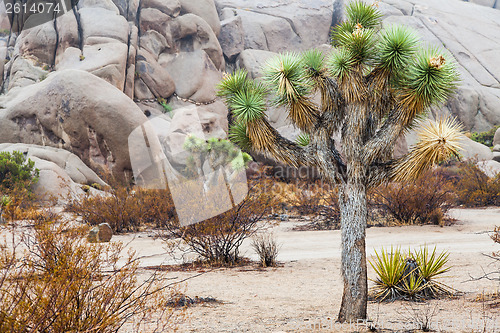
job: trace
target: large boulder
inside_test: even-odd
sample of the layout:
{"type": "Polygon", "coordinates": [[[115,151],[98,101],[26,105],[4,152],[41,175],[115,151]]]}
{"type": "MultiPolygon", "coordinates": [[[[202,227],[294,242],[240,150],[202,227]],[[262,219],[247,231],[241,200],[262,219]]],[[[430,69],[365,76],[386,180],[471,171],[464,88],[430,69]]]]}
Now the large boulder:
{"type": "Polygon", "coordinates": [[[7,94],[0,97],[0,142],[18,142],[63,148],[74,153],[93,169],[105,169],[121,175],[130,171],[129,149],[127,139],[132,130],[148,120],[138,106],[118,89],[102,79],[85,71],[73,70],[63,70],[50,74],[44,81],[19,89],[12,90],[7,94]]]}
{"type": "Polygon", "coordinates": [[[205,51],[199,50],[191,52],[180,52],[173,55],[161,55],[159,62],[171,75],[175,84],[175,90],[178,95],[184,98],[188,98],[197,102],[203,103],[212,102],[215,98],[215,86],[222,80],[222,74],[205,51]]]}
{"type": "Polygon", "coordinates": [[[217,38],[215,34],[207,22],[198,16],[193,14],[185,14],[174,19],[170,25],[170,27],[174,41],[174,46],[170,53],[185,52],[194,52],[201,50],[207,53],[216,68],[220,70],[224,69],[224,62],[223,53],[217,38]]]}
{"type": "Polygon", "coordinates": [[[500,145],[500,127],[496,130],[493,140],[493,146],[495,146],[500,145]]]}
{"type": "Polygon", "coordinates": [[[462,149],[461,153],[464,159],[475,159],[479,161],[485,161],[493,159],[493,154],[490,149],[490,148],[480,143],[474,141],[465,137],[461,140],[460,144],[463,150],[462,149]]]}
{"type": "Polygon", "coordinates": [[[221,26],[215,4],[213,0],[199,0],[195,1],[189,0],[180,0],[181,6],[181,14],[189,13],[194,14],[200,17],[209,24],[211,28],[214,32],[217,37],[220,32],[221,26]]]}
{"type": "Polygon", "coordinates": [[[40,171],[39,180],[34,187],[34,192],[42,199],[48,199],[55,198],[62,202],[82,195],[87,191],[95,191],[94,187],[103,187],[107,184],[93,171],[82,162],[80,158],[66,150],[51,147],[16,143],[2,143],[0,146],[0,152],[10,152],[17,151],[21,152],[35,163],[35,167],[40,171]]]}
{"type": "Polygon", "coordinates": [[[141,80],[153,95],[157,98],[163,98],[171,96],[175,90],[175,83],[168,70],[163,67],[147,52],[143,51],[140,49],[135,67],[137,75],[137,80],[141,80]]]}
{"type": "Polygon", "coordinates": [[[256,50],[248,49],[241,52],[238,57],[236,61],[236,68],[241,69],[245,69],[249,74],[250,78],[255,79],[261,77],[263,74],[263,67],[270,58],[278,54],[273,52],[262,50],[256,50]]]}
{"type": "MultiPolygon", "coordinates": [[[[52,21],[25,31],[13,31],[4,41],[0,41],[0,57],[5,60],[0,67],[0,77],[5,77],[4,90],[8,91],[17,87],[25,87],[41,81],[46,77],[48,72],[75,69],[87,71],[107,81],[140,103],[144,100],[167,99],[175,92],[175,85],[169,72],[159,61],[162,55],[174,56],[178,53],[204,51],[218,71],[224,69],[225,63],[222,50],[216,36],[220,33],[220,22],[213,0],[194,1],[166,0],[107,0],[103,1],[89,0],[81,0],[74,9],[52,21]]],[[[190,79],[190,75],[182,73],[176,79],[190,79]]],[[[205,86],[200,94],[206,95],[205,86]]]]}
{"type": "Polygon", "coordinates": [[[225,57],[231,62],[234,62],[235,58],[244,50],[244,32],[242,28],[242,22],[241,17],[237,16],[233,16],[221,22],[221,31],[219,37],[219,41],[225,57]]]}
{"type": "Polygon", "coordinates": [[[277,52],[309,49],[328,42],[331,24],[339,21],[342,1],[338,0],[299,0],[295,1],[279,0],[268,2],[257,0],[216,0],[216,4],[219,11],[223,15],[222,20],[229,19],[231,15],[241,17],[244,34],[245,49],[256,49],[277,52]]]}
{"type": "Polygon", "coordinates": [[[488,177],[492,178],[497,176],[500,172],[500,162],[490,160],[488,161],[481,161],[477,163],[477,165],[481,171],[483,171],[488,177]]]}

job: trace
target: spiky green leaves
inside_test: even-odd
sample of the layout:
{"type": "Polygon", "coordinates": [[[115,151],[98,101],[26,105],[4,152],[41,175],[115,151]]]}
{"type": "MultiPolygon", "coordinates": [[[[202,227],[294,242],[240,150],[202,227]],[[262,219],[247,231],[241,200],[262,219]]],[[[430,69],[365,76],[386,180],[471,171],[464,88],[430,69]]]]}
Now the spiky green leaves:
{"type": "Polygon", "coordinates": [[[382,14],[375,5],[369,5],[362,1],[352,1],[347,5],[346,10],[346,14],[347,22],[350,22],[354,24],[360,24],[366,28],[373,29],[377,27],[380,23],[380,19],[382,18],[382,14]]]}
{"type": "Polygon", "coordinates": [[[265,130],[260,130],[262,123],[268,123],[265,121],[266,99],[266,90],[263,84],[248,79],[246,71],[240,70],[230,75],[226,75],[224,79],[218,86],[218,95],[223,97],[234,115],[234,122],[229,131],[229,137],[232,142],[244,149],[249,149],[253,148],[259,150],[263,148],[269,141],[269,132],[266,127],[265,130]]]}
{"type": "Polygon", "coordinates": [[[248,80],[248,75],[247,71],[243,70],[236,70],[233,74],[225,75],[223,80],[217,85],[217,96],[223,97],[227,99],[228,98],[243,90],[246,90],[250,83],[250,80],[248,80]]]}
{"type": "Polygon", "coordinates": [[[367,92],[362,71],[363,69],[357,62],[348,48],[340,48],[332,54],[328,60],[328,66],[330,75],[331,75],[337,79],[342,95],[348,103],[357,102],[361,101],[367,92]]]}
{"type": "Polygon", "coordinates": [[[355,62],[351,54],[348,50],[344,48],[340,48],[335,51],[328,59],[328,67],[330,75],[336,78],[340,81],[342,81],[348,77],[348,76],[354,68],[355,62]]]}
{"type": "Polygon", "coordinates": [[[247,127],[245,123],[241,122],[242,123],[237,123],[231,126],[229,130],[229,140],[233,143],[240,147],[241,149],[249,151],[252,147],[252,144],[247,134],[247,127]]]}
{"type": "Polygon", "coordinates": [[[247,123],[263,117],[266,109],[266,103],[262,94],[253,90],[243,90],[238,92],[233,96],[229,99],[229,105],[234,114],[239,122],[247,123]]]}
{"type": "Polygon", "coordinates": [[[346,8],[346,20],[332,30],[332,39],[334,46],[342,45],[343,38],[340,36],[344,35],[353,34],[360,26],[364,29],[375,29],[379,26],[382,15],[375,6],[366,4],[362,1],[351,1],[346,8]]]}
{"type": "Polygon", "coordinates": [[[294,103],[308,96],[312,87],[312,83],[309,79],[301,56],[297,53],[285,53],[270,59],[267,63],[264,69],[264,81],[273,89],[277,97],[275,102],[279,105],[287,105],[291,103],[294,103]]]}
{"type": "Polygon", "coordinates": [[[400,248],[393,249],[392,246],[390,251],[382,249],[380,255],[375,249],[375,258],[369,262],[377,275],[377,279],[375,281],[374,294],[374,298],[382,301],[386,299],[396,299],[399,295],[399,290],[398,286],[403,276],[405,268],[404,260],[401,260],[402,256],[400,248]]]}
{"type": "Polygon", "coordinates": [[[398,249],[382,249],[380,254],[375,250],[375,256],[370,263],[378,277],[374,280],[373,297],[379,301],[387,300],[392,301],[399,298],[408,299],[432,298],[447,295],[451,295],[456,291],[437,280],[446,272],[451,268],[447,264],[449,254],[445,252],[438,253],[435,246],[431,252],[426,246],[419,249],[405,253],[398,249]]]}
{"type": "Polygon", "coordinates": [[[391,171],[391,179],[397,181],[414,180],[431,166],[447,159],[453,156],[458,156],[458,153],[461,148],[459,142],[462,137],[462,126],[454,120],[450,119],[441,119],[434,122],[430,122],[426,125],[424,125],[419,133],[419,140],[409,153],[398,160],[391,171]]]}
{"type": "Polygon", "coordinates": [[[322,79],[326,73],[326,69],[324,64],[325,60],[325,56],[321,51],[317,50],[310,50],[302,53],[302,61],[305,68],[305,72],[306,76],[314,80],[322,79]]]}
{"type": "Polygon", "coordinates": [[[352,61],[356,64],[369,63],[375,56],[374,48],[376,41],[375,36],[375,32],[379,25],[382,15],[375,6],[366,4],[362,1],[351,1],[346,8],[346,20],[332,30],[332,36],[333,45],[347,50],[352,61]]]}
{"type": "Polygon", "coordinates": [[[223,97],[231,110],[236,117],[237,122],[247,123],[265,116],[266,104],[265,98],[266,94],[266,89],[262,84],[248,79],[247,71],[239,70],[230,75],[226,75],[223,81],[218,86],[218,96],[223,97]]]}
{"type": "Polygon", "coordinates": [[[306,132],[312,130],[317,118],[318,111],[316,106],[311,102],[309,98],[314,86],[314,81],[310,78],[311,70],[321,71],[321,60],[318,54],[312,54],[308,58],[310,66],[308,70],[303,59],[298,53],[285,53],[273,58],[267,63],[264,69],[264,80],[274,92],[276,96],[275,101],[276,105],[283,105],[289,107],[289,117],[294,124],[300,129],[306,132]]]}
{"type": "Polygon", "coordinates": [[[352,60],[355,64],[370,64],[374,58],[376,53],[374,52],[376,43],[375,32],[373,29],[366,28],[360,24],[357,24],[353,32],[344,31],[340,31],[336,36],[339,43],[339,47],[347,50],[352,60]]]}
{"type": "Polygon", "coordinates": [[[301,133],[296,139],[296,143],[300,146],[304,147],[309,145],[310,141],[310,137],[309,135],[305,133],[301,133]]]}
{"type": "Polygon", "coordinates": [[[416,50],[417,43],[417,39],[413,32],[402,26],[393,26],[384,30],[380,35],[380,39],[377,48],[377,63],[378,67],[384,70],[395,74],[399,74],[405,70],[409,64],[416,50]]]}
{"type": "Polygon", "coordinates": [[[415,63],[408,68],[408,76],[404,83],[400,97],[400,105],[411,113],[413,112],[418,113],[433,104],[445,102],[448,98],[455,90],[459,79],[459,75],[456,69],[456,64],[451,56],[442,50],[432,47],[418,54],[415,63]]]}

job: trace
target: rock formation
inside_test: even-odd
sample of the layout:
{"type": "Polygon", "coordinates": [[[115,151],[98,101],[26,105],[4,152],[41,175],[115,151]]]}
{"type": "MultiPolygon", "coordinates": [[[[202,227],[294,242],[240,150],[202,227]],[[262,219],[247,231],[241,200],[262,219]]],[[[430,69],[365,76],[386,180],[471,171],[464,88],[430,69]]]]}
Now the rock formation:
{"type": "MultiPolygon", "coordinates": [[[[215,87],[225,71],[245,67],[255,79],[261,75],[260,66],[277,52],[296,51],[317,48],[328,51],[330,27],[341,20],[343,0],[281,0],[271,1],[249,0],[80,0],[73,9],[51,21],[27,30],[22,30],[23,16],[15,17],[16,24],[11,29],[4,7],[0,6],[0,55],[6,61],[0,61],[0,142],[33,144],[64,149],[75,154],[93,170],[108,170],[120,175],[131,176],[128,135],[149,119],[161,116],[172,135],[157,142],[163,143],[164,148],[181,147],[194,121],[199,123],[206,136],[224,137],[227,131],[226,108],[215,96],[215,87]]],[[[448,114],[456,116],[470,131],[484,131],[500,123],[500,69],[497,58],[500,53],[500,12],[494,9],[496,2],[474,0],[478,4],[454,0],[384,0],[378,5],[385,16],[383,25],[403,24],[413,27],[421,38],[431,44],[445,45],[457,60],[463,81],[456,96],[440,109],[433,110],[433,115],[448,114]]],[[[288,124],[285,113],[279,109],[269,109],[270,121],[285,135],[292,138],[299,133],[288,124]]],[[[413,143],[411,135],[405,139],[409,145],[413,143]]],[[[403,140],[399,150],[404,151],[406,145],[403,140]]]]}

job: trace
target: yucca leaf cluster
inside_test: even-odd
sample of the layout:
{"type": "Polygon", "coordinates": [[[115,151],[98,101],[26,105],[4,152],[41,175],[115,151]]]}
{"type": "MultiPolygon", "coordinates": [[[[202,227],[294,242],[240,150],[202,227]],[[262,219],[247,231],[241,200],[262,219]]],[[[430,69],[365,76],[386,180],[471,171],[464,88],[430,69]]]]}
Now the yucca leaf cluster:
{"type": "Polygon", "coordinates": [[[419,300],[439,297],[445,295],[452,295],[455,290],[439,281],[439,278],[451,268],[447,264],[449,254],[445,252],[438,253],[435,246],[431,252],[426,245],[417,250],[405,252],[397,248],[383,249],[379,252],[375,251],[375,255],[370,263],[376,274],[377,278],[373,281],[375,285],[372,290],[372,295],[375,300],[382,301],[392,301],[398,299],[419,300]]]}

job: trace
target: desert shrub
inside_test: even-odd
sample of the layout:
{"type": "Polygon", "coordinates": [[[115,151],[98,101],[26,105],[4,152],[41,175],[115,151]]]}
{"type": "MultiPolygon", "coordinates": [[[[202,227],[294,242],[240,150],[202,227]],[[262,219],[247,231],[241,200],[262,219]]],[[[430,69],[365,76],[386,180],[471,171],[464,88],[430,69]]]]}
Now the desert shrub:
{"type": "Polygon", "coordinates": [[[261,234],[257,235],[253,238],[252,245],[253,248],[259,256],[260,264],[263,267],[275,267],[277,264],[277,256],[279,251],[279,247],[274,237],[270,234],[266,233],[261,234]]]}
{"type": "Polygon", "coordinates": [[[312,180],[306,177],[300,177],[300,174],[295,174],[292,172],[283,176],[284,172],[279,168],[277,172],[275,167],[266,167],[257,170],[253,170],[252,178],[257,179],[261,182],[268,182],[272,185],[268,186],[280,208],[281,207],[280,213],[294,213],[303,216],[308,216],[312,217],[312,222],[306,226],[300,226],[296,229],[303,230],[327,230],[340,228],[340,211],[338,207],[338,196],[337,189],[322,181],[318,180],[312,180]]]}
{"type": "Polygon", "coordinates": [[[492,147],[493,143],[493,139],[496,131],[500,126],[496,126],[494,127],[488,131],[480,132],[473,132],[470,134],[470,138],[474,141],[481,143],[489,147],[492,147]]]}
{"type": "Polygon", "coordinates": [[[175,217],[175,212],[172,198],[167,190],[149,190],[138,188],[134,190],[122,186],[118,186],[112,189],[104,196],[98,195],[94,196],[90,195],[86,195],[80,198],[74,200],[66,207],[67,211],[72,212],[82,217],[84,222],[90,225],[96,225],[107,222],[116,233],[135,231],[144,226],[162,227],[175,217]]]}
{"type": "Polygon", "coordinates": [[[467,207],[490,206],[500,206],[500,174],[493,178],[488,177],[473,161],[469,161],[460,163],[456,169],[453,181],[453,191],[456,205],[463,205],[467,207]]]}
{"type": "Polygon", "coordinates": [[[401,224],[409,225],[418,223],[421,224],[431,223],[436,224],[442,224],[445,212],[451,207],[451,195],[448,183],[443,175],[437,171],[428,171],[417,180],[410,182],[394,183],[384,184],[376,188],[369,196],[370,205],[376,209],[382,216],[387,217],[391,220],[401,224]]]}
{"type": "Polygon", "coordinates": [[[496,243],[500,244],[500,227],[496,226],[492,235],[490,236],[492,240],[496,243]]]}
{"type": "Polygon", "coordinates": [[[398,248],[394,249],[391,247],[390,251],[382,249],[380,254],[375,250],[375,257],[369,262],[378,277],[374,280],[372,280],[375,284],[373,291],[373,298],[380,301],[388,300],[403,299],[415,300],[427,298],[435,298],[444,295],[452,295],[453,289],[438,281],[442,274],[448,272],[451,267],[446,267],[449,254],[446,252],[437,253],[435,248],[430,252],[427,247],[422,247],[418,250],[412,252],[404,253],[398,248]]]}
{"type": "Polygon", "coordinates": [[[34,167],[34,162],[30,159],[26,160],[24,154],[18,151],[13,151],[12,153],[6,152],[0,152],[0,193],[9,194],[9,191],[16,190],[25,190],[29,192],[31,191],[31,186],[35,184],[38,180],[39,174],[39,170],[34,167]]]}
{"type": "Polygon", "coordinates": [[[39,174],[39,170],[34,167],[34,162],[29,159],[27,160],[23,153],[16,151],[10,152],[0,152],[0,196],[2,199],[0,203],[0,222],[2,219],[13,220],[18,219],[23,217],[23,211],[28,208],[35,205],[35,196],[32,190],[33,185],[38,181],[39,174]]]}
{"type": "Polygon", "coordinates": [[[86,229],[72,226],[67,223],[60,222],[58,216],[52,213],[40,213],[34,217],[34,228],[19,230],[14,226],[9,229],[2,230],[4,234],[11,234],[9,238],[4,238],[0,247],[0,332],[116,332],[125,325],[130,332],[149,327],[146,331],[153,332],[165,331],[181,313],[167,307],[170,297],[175,292],[164,283],[157,272],[143,279],[139,279],[139,262],[134,253],[130,252],[123,257],[124,246],[118,243],[98,244],[88,244],[84,236],[86,229]]]}
{"type": "Polygon", "coordinates": [[[179,240],[187,247],[188,251],[193,252],[200,256],[202,260],[214,265],[231,265],[238,264],[243,259],[240,255],[239,251],[240,247],[244,240],[254,235],[256,232],[265,227],[265,223],[261,223],[266,215],[270,214],[276,207],[276,202],[269,188],[258,181],[250,183],[248,194],[245,199],[231,209],[221,214],[198,223],[183,226],[177,221],[167,224],[166,231],[161,238],[176,246],[180,245],[174,241],[179,240]]]}

